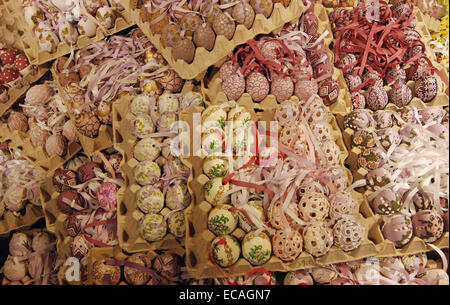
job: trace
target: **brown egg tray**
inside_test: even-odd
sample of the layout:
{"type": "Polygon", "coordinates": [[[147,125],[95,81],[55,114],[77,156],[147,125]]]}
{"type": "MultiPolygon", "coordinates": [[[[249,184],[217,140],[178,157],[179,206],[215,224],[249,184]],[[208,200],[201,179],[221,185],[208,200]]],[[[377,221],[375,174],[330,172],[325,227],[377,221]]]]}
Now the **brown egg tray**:
{"type": "Polygon", "coordinates": [[[160,41],[162,35],[158,34],[154,35],[150,30],[149,23],[141,20],[139,12],[137,8],[137,1],[133,0],[120,0],[126,11],[130,12],[133,19],[159,51],[174,70],[184,79],[203,78],[202,73],[210,66],[223,59],[237,46],[244,43],[260,34],[267,34],[280,28],[286,23],[298,18],[306,9],[301,1],[292,0],[289,6],[285,8],[281,3],[275,3],[271,16],[268,18],[261,14],[256,14],[252,28],[248,29],[243,25],[237,25],[233,38],[229,40],[222,35],[217,36],[214,47],[210,52],[204,48],[196,48],[194,59],[192,63],[188,63],[182,60],[175,60],[172,55],[172,47],[163,47],[160,41]]]}
{"type": "Polygon", "coordinates": [[[36,70],[37,70],[35,74],[30,74],[26,75],[23,79],[23,87],[19,88],[15,88],[7,89],[8,94],[9,98],[6,103],[0,103],[0,117],[20,98],[27,92],[31,84],[37,81],[44,76],[49,69],[47,65],[40,65],[42,66],[37,66],[36,70]]]}
{"type": "MultiPolygon", "coordinates": [[[[101,123],[98,133],[97,137],[93,138],[85,136],[75,128],[77,136],[85,154],[91,156],[97,151],[103,150],[108,148],[113,145],[112,138],[112,126],[101,123]]],[[[74,126],[76,121],[74,117],[71,99],[64,88],[60,84],[59,77],[52,66],[51,70],[54,80],[63,99],[68,111],[69,116],[74,126]]],[[[113,102],[112,103],[116,102],[117,100],[113,102]]]]}
{"type": "MultiPolygon", "coordinates": [[[[60,41],[55,52],[51,53],[44,51],[39,48],[38,40],[35,36],[33,30],[25,21],[22,14],[21,1],[15,0],[4,0],[6,8],[9,13],[13,15],[19,28],[23,33],[21,40],[24,52],[32,64],[39,65],[53,60],[60,57],[68,54],[75,50],[83,48],[91,44],[101,40],[106,37],[112,35],[128,28],[135,24],[130,14],[126,11],[114,11],[117,15],[114,26],[105,33],[98,27],[95,37],[91,37],[80,35],[76,43],[72,47],[68,44],[60,41]]],[[[101,1],[106,2],[106,0],[101,1]]]]}
{"type": "MultiPolygon", "coordinates": [[[[215,65],[215,68],[207,74],[206,79],[202,80],[202,90],[205,95],[211,102],[206,104],[209,106],[211,104],[220,104],[229,100],[226,95],[222,90],[222,80],[220,79],[217,66],[219,67],[223,64],[224,60],[215,65]]],[[[346,113],[350,111],[352,107],[352,104],[350,94],[347,90],[343,90],[343,88],[347,88],[343,74],[341,70],[334,67],[334,75],[340,86],[339,96],[336,103],[328,107],[329,112],[336,114],[339,113],[346,113]]],[[[323,33],[328,30],[328,34],[324,40],[325,46],[328,47],[333,40],[333,38],[327,11],[323,5],[316,3],[314,8],[314,12],[319,21],[318,33],[323,33]]],[[[270,94],[260,102],[253,102],[253,108],[260,110],[262,110],[276,107],[278,103],[274,95],[270,94]]],[[[238,101],[250,99],[251,98],[249,94],[245,92],[238,100],[238,101]]],[[[330,60],[333,65],[334,59],[333,51],[328,50],[330,60]]]]}
{"type": "MultiPolygon", "coordinates": [[[[426,244],[422,239],[415,237],[403,248],[395,248],[394,243],[384,238],[382,233],[383,217],[384,216],[374,213],[367,198],[372,192],[363,188],[359,188],[358,191],[363,194],[365,200],[361,208],[362,213],[366,216],[374,220],[377,225],[373,228],[381,238],[381,242],[377,243],[378,256],[394,256],[412,254],[434,250],[426,244]]],[[[338,114],[337,121],[341,129],[344,142],[349,151],[348,157],[345,162],[351,170],[353,177],[355,181],[364,179],[368,172],[365,168],[360,168],[357,164],[357,160],[360,153],[360,149],[351,145],[351,140],[354,133],[352,129],[348,128],[344,130],[343,127],[344,116],[338,114]]],[[[449,232],[444,232],[443,236],[432,244],[440,248],[449,248],[449,232]]],[[[415,98],[414,97],[410,105],[417,107],[420,110],[424,109],[428,106],[419,99],[415,98]]],[[[388,110],[398,110],[399,108],[393,104],[388,104],[386,108],[388,110]]]]}
{"type": "MultiPolygon", "coordinates": [[[[52,235],[54,235],[52,233],[48,232],[45,228],[27,229],[21,228],[18,232],[26,234],[31,240],[39,233],[42,232],[46,232],[52,235]]],[[[32,285],[32,278],[28,275],[29,273],[27,269],[27,274],[24,278],[19,281],[22,285],[32,285]]],[[[10,285],[11,282],[7,279],[6,279],[2,273],[2,270],[0,270],[0,278],[3,277],[1,280],[0,286],[6,285],[10,285]]],[[[9,239],[12,238],[12,235],[6,237],[9,239]]],[[[9,249],[8,252],[9,254],[9,249]]]]}
{"type": "Polygon", "coordinates": [[[23,51],[23,46],[20,42],[21,33],[18,29],[17,24],[16,26],[14,17],[10,14],[8,12],[5,5],[0,1],[0,42],[4,44],[7,47],[9,47],[23,51]]]}
{"type": "MultiPolygon", "coordinates": [[[[126,251],[131,253],[152,250],[161,250],[177,248],[184,245],[184,238],[178,238],[169,232],[161,241],[149,242],[142,238],[138,231],[138,224],[140,219],[144,214],[137,208],[136,201],[136,192],[141,188],[136,182],[134,176],[134,169],[140,162],[133,157],[134,145],[140,140],[133,134],[131,129],[133,116],[129,110],[129,106],[132,96],[127,95],[113,105],[113,132],[114,146],[123,156],[123,160],[121,164],[121,168],[125,182],[124,186],[119,189],[120,198],[117,203],[118,232],[119,244],[126,251]]],[[[195,90],[192,83],[188,81],[185,83],[181,93],[195,90]]],[[[170,212],[170,208],[164,207],[160,213],[164,216],[170,212]]]]}
{"type": "MultiPolygon", "coordinates": [[[[208,254],[211,242],[216,236],[209,231],[206,225],[209,212],[213,206],[205,200],[204,191],[204,186],[210,179],[203,174],[202,167],[203,159],[199,157],[189,157],[182,160],[192,170],[188,182],[188,188],[194,199],[193,203],[186,211],[187,224],[186,247],[186,265],[191,275],[197,279],[247,275],[255,267],[242,257],[233,265],[227,268],[220,268],[212,264],[209,259],[208,254]]],[[[367,217],[362,213],[358,213],[357,217],[365,227],[366,231],[364,240],[359,248],[346,253],[334,245],[327,254],[319,258],[315,258],[304,251],[293,262],[284,262],[273,255],[268,262],[260,266],[269,271],[290,271],[356,260],[367,257],[377,255],[376,243],[382,238],[374,228],[375,224],[371,218],[367,217]]],[[[333,137],[341,150],[341,167],[348,154],[334,116],[330,115],[328,121],[333,128],[333,137]]],[[[275,109],[271,108],[257,114],[260,121],[269,121],[273,120],[275,109]]],[[[192,113],[203,111],[199,108],[195,108],[182,114],[182,120],[188,122],[192,130],[192,113]]],[[[352,190],[353,198],[359,203],[360,207],[364,207],[364,199],[362,195],[352,190]]],[[[252,111],[252,99],[240,100],[240,105],[252,111]]],[[[245,233],[242,229],[238,228],[231,234],[240,240],[244,237],[245,233]]],[[[353,182],[350,171],[346,170],[349,177],[349,183],[353,182]]]]}
{"type": "MultiPolygon", "coordinates": [[[[442,74],[448,78],[448,74],[446,69],[443,65],[436,62],[435,57],[432,51],[428,46],[431,40],[431,36],[429,31],[427,27],[427,23],[423,15],[419,9],[415,6],[414,11],[417,20],[417,24],[415,29],[421,36],[421,40],[426,47],[426,55],[431,61],[434,67],[439,70],[442,74]]],[[[448,87],[444,84],[441,78],[436,74],[435,75],[438,85],[438,92],[435,98],[431,101],[425,104],[431,106],[438,106],[449,105],[449,91],[448,87]]],[[[411,89],[413,100],[417,99],[415,92],[415,81],[408,81],[407,86],[411,89]]],[[[340,82],[341,88],[341,92],[345,90],[350,97],[350,91],[344,79],[343,78],[343,82],[340,82]]],[[[389,86],[384,86],[384,88],[388,94],[392,88],[389,86]]],[[[352,112],[353,108],[350,98],[350,107],[346,113],[352,112]]],[[[332,13],[333,9],[327,9],[328,13],[332,13]]],[[[334,64],[334,53],[332,52],[330,53],[333,55],[332,60],[334,64]]],[[[385,108],[387,109],[392,103],[388,103],[385,108]]],[[[364,94],[365,90],[358,91],[364,94]]],[[[339,68],[334,69],[342,72],[339,68]]],[[[368,108],[367,106],[364,108],[368,108]]],[[[330,30],[331,32],[331,25],[330,30]]]]}

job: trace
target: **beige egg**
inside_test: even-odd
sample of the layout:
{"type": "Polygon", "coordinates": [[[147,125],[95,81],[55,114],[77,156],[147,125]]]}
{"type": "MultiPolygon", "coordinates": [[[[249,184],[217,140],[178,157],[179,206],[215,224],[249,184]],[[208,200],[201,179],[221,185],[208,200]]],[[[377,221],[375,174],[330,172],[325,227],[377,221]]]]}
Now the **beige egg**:
{"type": "Polygon", "coordinates": [[[270,259],[272,251],[272,246],[270,238],[263,232],[262,232],[257,235],[253,232],[249,232],[251,233],[246,234],[242,242],[242,251],[243,257],[253,265],[261,265],[265,263],[270,259]]]}
{"type": "Polygon", "coordinates": [[[183,60],[188,63],[190,63],[193,61],[195,54],[195,46],[192,41],[186,38],[181,38],[180,40],[176,42],[172,50],[172,55],[175,60],[179,60],[177,59],[183,60]]]}
{"type": "Polygon", "coordinates": [[[229,191],[230,187],[230,184],[223,184],[222,182],[222,178],[213,178],[205,184],[204,188],[205,192],[205,198],[208,202],[214,206],[221,204],[225,204],[229,202],[230,200],[230,196],[228,195],[224,195],[229,191]]]}

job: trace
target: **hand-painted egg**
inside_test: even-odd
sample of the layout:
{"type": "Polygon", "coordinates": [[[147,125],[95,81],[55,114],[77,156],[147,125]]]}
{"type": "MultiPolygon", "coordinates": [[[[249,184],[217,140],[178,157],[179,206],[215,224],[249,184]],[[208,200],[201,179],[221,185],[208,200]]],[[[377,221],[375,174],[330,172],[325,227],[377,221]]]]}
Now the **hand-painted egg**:
{"type": "Polygon", "coordinates": [[[161,176],[161,170],[159,166],[154,162],[152,161],[146,160],[142,162],[141,162],[135,167],[134,172],[134,176],[137,183],[143,186],[145,185],[157,183],[161,176]]]}
{"type": "Polygon", "coordinates": [[[414,235],[424,240],[425,242],[430,243],[434,242],[442,236],[444,228],[444,222],[442,216],[432,210],[422,210],[412,216],[412,223],[414,231],[414,235]]]}
{"type": "Polygon", "coordinates": [[[169,186],[169,187],[166,192],[165,202],[168,208],[172,210],[189,206],[191,202],[191,197],[187,187],[186,184],[177,184],[179,185],[169,186]]]}
{"type": "Polygon", "coordinates": [[[164,205],[164,198],[163,194],[160,189],[155,187],[152,185],[146,185],[139,189],[136,195],[136,205],[142,212],[147,213],[158,213],[163,209],[164,205]]]}
{"type": "Polygon", "coordinates": [[[229,202],[230,200],[230,196],[225,194],[230,190],[230,186],[227,182],[227,184],[223,184],[222,182],[222,178],[213,178],[205,184],[204,188],[205,192],[205,198],[208,202],[214,206],[218,205],[219,204],[225,204],[229,202]]]}
{"type": "Polygon", "coordinates": [[[168,224],[169,232],[176,236],[180,238],[185,236],[186,231],[185,220],[185,216],[183,211],[178,211],[171,214],[168,218],[168,224]]]}
{"type": "Polygon", "coordinates": [[[416,96],[424,102],[429,102],[433,100],[437,94],[438,89],[438,85],[436,77],[432,75],[424,77],[416,81],[415,86],[415,90],[416,96]]]}
{"type": "Polygon", "coordinates": [[[216,235],[230,234],[236,229],[238,222],[238,215],[230,209],[232,209],[232,206],[226,204],[222,205],[217,205],[209,212],[208,217],[207,223],[208,229],[216,235]]]}
{"type": "Polygon", "coordinates": [[[96,12],[95,16],[98,22],[103,26],[108,29],[112,28],[115,24],[116,16],[114,12],[110,7],[106,6],[101,6],[103,7],[98,8],[96,12]]]}
{"type": "Polygon", "coordinates": [[[149,213],[140,219],[138,227],[139,232],[142,237],[146,240],[150,242],[157,241],[163,239],[167,232],[167,224],[162,215],[149,213]]]}
{"type": "Polygon", "coordinates": [[[245,259],[253,265],[261,265],[265,263],[270,259],[272,251],[272,246],[270,238],[263,232],[262,232],[257,235],[253,232],[248,232],[245,236],[242,241],[242,254],[245,259]]]}
{"type": "Polygon", "coordinates": [[[382,229],[384,237],[389,240],[393,242],[398,249],[404,246],[409,243],[413,236],[413,229],[412,225],[411,220],[408,216],[400,214],[396,214],[388,219],[388,221],[383,225],[382,229]]]}
{"type": "Polygon", "coordinates": [[[228,235],[222,235],[215,238],[212,242],[210,248],[210,255],[213,261],[217,264],[222,267],[228,267],[236,263],[239,258],[241,252],[241,248],[238,240],[234,236],[228,235]]]}

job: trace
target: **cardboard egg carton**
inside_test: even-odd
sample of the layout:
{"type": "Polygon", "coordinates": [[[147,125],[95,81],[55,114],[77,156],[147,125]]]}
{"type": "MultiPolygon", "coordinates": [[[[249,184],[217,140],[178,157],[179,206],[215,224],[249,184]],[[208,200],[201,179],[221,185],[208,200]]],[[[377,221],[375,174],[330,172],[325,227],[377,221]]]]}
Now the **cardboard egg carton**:
{"type": "MultiPolygon", "coordinates": [[[[425,52],[427,56],[431,61],[434,67],[445,77],[449,78],[446,68],[441,64],[436,62],[435,57],[432,51],[428,46],[431,39],[431,35],[427,27],[427,24],[424,18],[424,16],[419,9],[415,6],[414,11],[417,22],[415,29],[421,36],[421,40],[426,47],[425,52]]],[[[442,106],[449,105],[449,89],[438,75],[434,74],[437,80],[438,86],[438,92],[435,98],[431,101],[426,103],[426,105],[431,106],[442,106]]],[[[411,102],[414,100],[420,100],[416,97],[415,90],[415,82],[411,80],[407,82],[407,85],[411,90],[413,98],[411,102]]],[[[349,97],[350,95],[350,91],[345,81],[345,78],[343,78],[343,82],[339,81],[341,87],[341,91],[346,91],[349,97]]],[[[391,86],[384,86],[384,88],[388,94],[392,88],[391,86]]],[[[347,108],[347,113],[351,112],[353,108],[350,98],[350,108],[347,108]]],[[[392,106],[389,105],[396,106],[389,102],[385,109],[392,106]]],[[[332,9],[327,9],[328,14],[334,11],[332,9]]],[[[366,90],[360,90],[361,93],[364,94],[366,90]]],[[[332,60],[334,64],[334,52],[332,60]]],[[[341,70],[336,68],[334,69],[342,72],[341,70]]],[[[337,113],[340,115],[343,113],[337,113]]],[[[331,31],[331,25],[330,28],[331,31]]]]}
{"type": "MultiPolygon", "coordinates": [[[[379,238],[373,240],[377,247],[378,252],[377,256],[390,256],[407,255],[434,250],[426,244],[423,240],[415,236],[413,238],[407,245],[401,248],[396,248],[394,243],[384,238],[382,233],[383,217],[384,216],[374,213],[367,198],[372,192],[361,187],[358,191],[363,195],[364,200],[360,210],[366,217],[370,218],[375,225],[372,229],[379,238]]],[[[368,172],[367,170],[358,166],[357,160],[361,150],[356,147],[352,147],[351,142],[354,132],[351,128],[343,129],[344,116],[338,114],[337,119],[338,123],[341,128],[344,142],[349,151],[348,157],[345,162],[351,170],[354,180],[364,179],[368,172]]],[[[445,232],[440,239],[432,244],[440,248],[449,248],[449,232],[445,232]]],[[[411,105],[416,107],[420,110],[424,109],[428,106],[419,99],[414,98],[410,104],[411,105]]],[[[393,104],[389,104],[386,108],[388,110],[398,110],[399,108],[393,104]]]]}
{"type": "MultiPolygon", "coordinates": [[[[103,150],[108,148],[113,145],[112,138],[112,126],[101,123],[98,133],[97,137],[93,138],[88,137],[84,135],[75,128],[77,136],[85,154],[91,156],[97,151],[103,150]]],[[[76,121],[73,112],[71,99],[64,88],[60,84],[58,75],[55,71],[54,67],[52,65],[51,71],[55,82],[62,97],[66,107],[67,107],[69,116],[74,126],[76,121]]]]}
{"type": "MultiPolygon", "coordinates": [[[[218,69],[223,63],[225,59],[220,62],[206,75],[206,79],[202,79],[202,91],[210,102],[207,101],[206,105],[217,104],[221,104],[228,101],[226,94],[222,90],[222,81],[219,76],[218,69]]],[[[352,104],[350,94],[347,90],[342,90],[346,84],[342,71],[334,67],[334,77],[338,82],[341,88],[337,102],[326,108],[332,113],[346,113],[351,110],[352,104]]],[[[319,21],[318,33],[323,33],[328,30],[328,34],[324,39],[324,45],[328,48],[333,40],[333,37],[327,11],[323,5],[316,3],[314,7],[314,12],[319,21]]],[[[276,107],[278,103],[274,95],[270,94],[260,102],[253,102],[253,108],[260,110],[276,107]]],[[[246,100],[251,98],[249,94],[246,91],[237,101],[246,100]]],[[[334,63],[334,56],[332,50],[327,50],[332,64],[334,63]]],[[[290,21],[295,21],[298,17],[290,21]]]]}
{"type": "MultiPolygon", "coordinates": [[[[118,235],[120,246],[126,251],[131,253],[150,250],[161,250],[177,248],[184,245],[184,238],[178,238],[169,232],[161,241],[149,242],[142,238],[138,231],[138,225],[139,221],[144,215],[138,208],[136,204],[136,193],[141,187],[136,183],[134,175],[134,169],[140,162],[133,157],[134,147],[139,140],[132,132],[132,124],[133,116],[129,109],[129,104],[133,97],[128,95],[117,102],[113,104],[113,132],[114,146],[123,156],[121,167],[125,181],[124,186],[119,189],[120,198],[117,202],[118,235]]],[[[194,90],[192,82],[185,82],[181,94],[194,90]]],[[[165,206],[160,213],[164,216],[168,214],[171,210],[165,206]]]]}
{"type": "Polygon", "coordinates": [[[222,35],[216,36],[215,46],[210,52],[204,48],[196,48],[194,59],[192,63],[188,63],[182,60],[175,60],[172,55],[172,47],[163,47],[160,41],[161,35],[158,34],[154,35],[150,30],[149,23],[141,20],[138,7],[138,1],[134,0],[120,0],[126,11],[130,12],[133,19],[174,70],[184,79],[202,78],[202,73],[210,66],[223,59],[237,46],[244,43],[260,34],[266,34],[282,27],[285,23],[296,19],[307,9],[301,1],[292,0],[287,8],[280,3],[275,3],[272,14],[267,18],[261,14],[256,14],[254,22],[251,28],[247,29],[243,24],[236,25],[236,29],[232,39],[228,40],[222,35]]]}
{"type": "MultiPolygon", "coordinates": [[[[192,170],[188,182],[188,188],[193,198],[193,204],[186,211],[187,224],[186,247],[186,262],[187,268],[191,275],[197,279],[248,275],[250,271],[259,266],[253,266],[241,256],[233,266],[226,268],[220,268],[212,264],[208,257],[211,241],[216,237],[207,227],[208,212],[214,207],[205,200],[204,185],[210,180],[202,171],[203,157],[186,157],[182,161],[192,170]]],[[[273,255],[268,262],[260,266],[269,271],[280,271],[284,272],[315,267],[356,260],[376,255],[378,251],[373,241],[381,238],[373,227],[377,225],[373,219],[367,217],[362,213],[358,213],[357,217],[365,227],[365,238],[360,247],[352,251],[345,252],[334,245],[325,256],[315,258],[304,250],[294,261],[284,262],[273,255]]],[[[328,121],[333,128],[333,138],[341,150],[341,166],[344,167],[344,161],[347,156],[347,151],[343,142],[341,134],[334,117],[330,114],[328,121]]],[[[260,121],[270,121],[274,119],[275,108],[270,108],[256,114],[260,121]]],[[[192,130],[192,114],[204,110],[200,108],[195,108],[182,114],[182,120],[188,122],[192,130]]],[[[361,208],[364,200],[362,195],[352,190],[352,195],[361,208]]],[[[251,99],[240,101],[239,105],[253,111],[251,99]]],[[[231,234],[240,240],[244,237],[245,233],[242,229],[238,228],[231,234]]],[[[346,169],[350,184],[352,181],[351,173],[346,169]]]]}
{"type": "MultiPolygon", "coordinates": [[[[125,10],[121,11],[114,10],[117,16],[114,26],[104,32],[102,29],[98,28],[95,37],[90,37],[83,35],[79,35],[77,42],[71,46],[68,43],[60,41],[55,52],[51,53],[41,50],[38,43],[39,39],[35,36],[33,28],[25,22],[22,13],[21,1],[15,0],[4,0],[6,8],[9,13],[13,15],[19,28],[23,33],[21,40],[24,51],[31,64],[39,65],[53,60],[60,57],[68,54],[75,50],[83,48],[104,38],[126,29],[134,25],[135,24],[129,13],[125,10]]],[[[106,4],[106,0],[101,0],[106,4]]]]}
{"type": "Polygon", "coordinates": [[[0,42],[7,46],[23,51],[23,47],[21,43],[20,44],[20,39],[21,33],[16,26],[14,17],[10,14],[8,12],[5,5],[0,1],[0,42]]]}
{"type": "Polygon", "coordinates": [[[31,84],[37,81],[44,76],[49,69],[47,65],[36,66],[36,73],[26,75],[23,79],[23,87],[19,88],[15,88],[7,89],[7,91],[9,98],[6,103],[0,103],[0,117],[20,98],[27,92],[31,84]]]}
{"type": "Polygon", "coordinates": [[[15,216],[9,209],[5,209],[3,213],[0,217],[0,237],[7,235],[12,231],[27,228],[29,227],[44,217],[43,208],[40,206],[35,205],[30,202],[28,202],[18,216],[15,216]]]}

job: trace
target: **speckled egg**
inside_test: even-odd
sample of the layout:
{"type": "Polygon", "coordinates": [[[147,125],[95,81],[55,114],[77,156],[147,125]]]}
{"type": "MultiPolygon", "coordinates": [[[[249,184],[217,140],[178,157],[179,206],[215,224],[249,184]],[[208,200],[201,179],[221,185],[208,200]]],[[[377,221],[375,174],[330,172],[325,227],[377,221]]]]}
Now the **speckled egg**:
{"type": "Polygon", "coordinates": [[[270,89],[268,80],[267,79],[261,72],[255,72],[252,72],[247,76],[246,81],[246,92],[250,94],[251,98],[255,101],[261,101],[266,98],[266,97],[269,93],[269,89],[270,89]]]}
{"type": "Polygon", "coordinates": [[[134,128],[133,131],[134,135],[135,135],[139,138],[143,138],[154,133],[154,126],[153,122],[151,118],[148,114],[138,114],[135,119],[133,123],[134,128]]]}
{"type": "Polygon", "coordinates": [[[177,113],[173,112],[164,112],[166,113],[162,113],[159,119],[157,124],[158,126],[157,130],[160,131],[167,131],[171,129],[174,123],[176,123],[178,119],[178,117],[177,113]]]}
{"type": "Polygon", "coordinates": [[[194,60],[195,52],[196,49],[194,44],[190,39],[186,38],[180,38],[180,39],[176,41],[172,49],[172,57],[176,60],[182,60],[188,63],[190,63],[194,60]]]}
{"type": "Polygon", "coordinates": [[[401,84],[397,86],[399,87],[394,87],[390,90],[389,95],[389,101],[393,103],[398,107],[402,107],[408,105],[410,102],[412,98],[412,92],[410,88],[405,84],[401,84]]]}
{"type": "Polygon", "coordinates": [[[235,22],[228,16],[226,14],[222,13],[217,15],[214,19],[212,23],[212,27],[215,33],[219,36],[219,35],[223,35],[226,39],[231,40],[233,37],[235,32],[236,26],[235,22]]]}
{"type": "Polygon", "coordinates": [[[310,80],[304,79],[306,80],[298,80],[295,84],[295,96],[296,96],[302,101],[308,101],[309,98],[314,94],[318,94],[318,92],[319,88],[317,83],[314,79],[310,80]]]}
{"type": "Polygon", "coordinates": [[[427,261],[428,261],[426,253],[416,253],[418,254],[407,255],[401,256],[401,260],[406,270],[411,273],[412,272],[419,269],[423,268],[427,265],[427,261]]]}
{"type": "Polygon", "coordinates": [[[413,229],[411,220],[408,216],[401,214],[396,214],[389,218],[382,228],[383,234],[385,238],[393,242],[398,249],[404,246],[409,243],[413,236],[413,229]]]}
{"type": "Polygon", "coordinates": [[[364,168],[369,171],[380,167],[384,165],[386,161],[385,158],[385,153],[381,150],[382,149],[377,147],[375,148],[371,148],[367,149],[360,153],[357,160],[359,166],[364,168]]]}
{"type": "Polygon", "coordinates": [[[442,216],[436,212],[432,210],[422,210],[412,216],[412,223],[414,231],[414,235],[424,240],[425,242],[430,243],[434,242],[442,236],[444,228],[444,222],[442,216]]]}
{"type": "Polygon", "coordinates": [[[430,76],[423,77],[416,81],[415,86],[415,90],[416,96],[424,102],[429,102],[433,100],[437,94],[438,89],[438,85],[436,77],[432,75],[428,75],[430,76]]]}
{"type": "Polygon", "coordinates": [[[168,224],[169,232],[179,238],[184,237],[186,232],[185,219],[184,211],[177,211],[173,213],[168,217],[168,224]]]}
{"type": "Polygon", "coordinates": [[[339,164],[341,159],[341,154],[339,146],[332,140],[326,140],[328,141],[321,142],[319,145],[324,155],[325,161],[328,166],[334,166],[339,164]]]}
{"type": "Polygon", "coordinates": [[[339,219],[336,223],[333,228],[334,242],[336,246],[347,252],[358,248],[361,244],[364,238],[365,233],[365,229],[359,220],[352,216],[346,215],[339,219]]]}
{"type": "Polygon", "coordinates": [[[130,104],[129,108],[131,113],[137,116],[141,114],[149,114],[150,106],[151,100],[152,102],[152,98],[147,95],[141,94],[143,95],[138,95],[133,98],[130,104]]]}
{"type": "Polygon", "coordinates": [[[191,202],[191,197],[187,187],[186,184],[179,184],[175,185],[169,186],[166,192],[166,200],[165,200],[167,207],[171,209],[172,210],[174,210],[178,208],[187,207],[191,202]]]}
{"type": "Polygon", "coordinates": [[[302,251],[303,245],[303,239],[301,234],[297,231],[291,230],[289,231],[277,230],[275,234],[273,235],[272,240],[273,254],[279,258],[284,261],[293,261],[299,256],[302,251]]]}
{"type": "Polygon", "coordinates": [[[239,2],[233,7],[232,16],[235,21],[239,24],[243,24],[248,30],[252,27],[255,17],[255,12],[252,6],[247,2],[239,2]]]}
{"type": "Polygon", "coordinates": [[[316,267],[318,268],[313,268],[311,271],[312,276],[315,282],[319,284],[324,284],[329,283],[337,279],[338,275],[338,271],[332,268],[322,267],[316,267]]]}
{"type": "Polygon", "coordinates": [[[50,31],[45,31],[40,34],[38,43],[40,51],[41,50],[46,51],[50,53],[54,53],[56,50],[58,43],[59,45],[59,40],[56,34],[50,31]]]}
{"type": "Polygon", "coordinates": [[[354,199],[350,192],[344,191],[339,191],[330,197],[330,211],[329,213],[331,218],[335,219],[339,219],[342,215],[354,215],[357,213],[358,203],[354,199]]]}
{"type": "Polygon", "coordinates": [[[167,232],[167,224],[162,215],[149,213],[140,219],[138,226],[139,233],[144,239],[150,242],[157,241],[163,239],[167,232]]]}
{"type": "Polygon", "coordinates": [[[135,145],[133,153],[134,157],[135,158],[139,161],[144,161],[146,160],[153,161],[160,155],[161,151],[161,142],[160,142],[154,138],[149,137],[141,140],[135,145]]]}
{"type": "Polygon", "coordinates": [[[230,197],[229,195],[225,195],[229,190],[231,185],[227,184],[223,184],[222,182],[222,178],[213,178],[205,184],[204,188],[205,190],[205,198],[208,202],[214,206],[218,205],[219,204],[225,204],[229,202],[230,201],[230,197]]]}
{"type": "Polygon", "coordinates": [[[92,37],[96,35],[97,29],[97,25],[94,21],[89,18],[88,18],[85,16],[81,16],[76,26],[78,31],[81,34],[79,35],[84,35],[90,37],[92,37]]]}
{"type": "Polygon", "coordinates": [[[307,222],[322,221],[328,216],[330,205],[326,196],[320,193],[314,192],[309,192],[304,195],[301,199],[298,205],[299,214],[301,219],[307,222]]]}
{"type": "Polygon", "coordinates": [[[153,184],[159,181],[159,180],[161,176],[161,170],[159,166],[155,162],[147,160],[141,162],[135,167],[134,171],[134,175],[135,179],[138,184],[143,185],[153,184]]]}
{"type": "Polygon", "coordinates": [[[228,235],[222,235],[215,238],[212,242],[210,248],[210,254],[213,261],[217,264],[222,267],[228,267],[236,263],[240,256],[241,248],[238,240],[234,236],[228,235]]]}
{"type": "Polygon", "coordinates": [[[267,19],[271,15],[273,8],[273,4],[272,0],[250,0],[250,4],[254,10],[256,14],[263,14],[267,19]]]}
{"type": "Polygon", "coordinates": [[[306,226],[303,230],[303,235],[304,247],[306,251],[315,257],[319,257],[325,255],[330,249],[333,244],[333,238],[332,229],[327,227],[325,223],[321,222],[319,222],[306,226]]]}
{"type": "Polygon", "coordinates": [[[261,265],[265,263],[270,259],[272,251],[272,246],[270,238],[264,232],[260,232],[257,236],[254,232],[250,232],[245,235],[242,241],[242,254],[245,259],[253,265],[261,265]]]}

